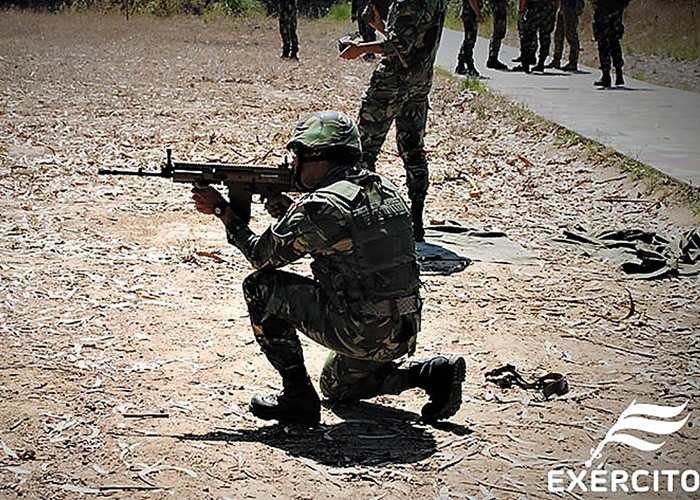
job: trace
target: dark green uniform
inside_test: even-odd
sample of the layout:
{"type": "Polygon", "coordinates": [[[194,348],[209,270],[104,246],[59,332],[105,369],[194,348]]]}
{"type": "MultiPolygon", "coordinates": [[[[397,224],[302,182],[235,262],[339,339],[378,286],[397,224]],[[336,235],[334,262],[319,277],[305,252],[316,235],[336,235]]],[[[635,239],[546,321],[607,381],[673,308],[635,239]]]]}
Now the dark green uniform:
{"type": "Polygon", "coordinates": [[[279,0],[279,28],[283,45],[283,50],[282,57],[287,58],[296,59],[298,52],[298,40],[296,31],[297,27],[297,0],[279,0]]]}
{"type": "Polygon", "coordinates": [[[624,64],[620,42],[624,33],[623,14],[629,0],[598,0],[595,2],[594,19],[593,24],[594,36],[597,42],[601,71],[610,71],[611,67],[611,61],[614,67],[621,70],[624,64]]]}
{"type": "Polygon", "coordinates": [[[507,28],[508,0],[489,0],[493,19],[493,31],[489,46],[489,61],[498,61],[502,40],[506,37],[507,28]]]}
{"type": "Polygon", "coordinates": [[[532,65],[536,64],[542,68],[549,53],[551,41],[551,35],[554,29],[556,12],[556,4],[555,0],[527,0],[525,15],[522,24],[521,47],[521,56],[523,64],[532,65]],[[538,40],[539,42],[539,54],[538,51],[538,40]]]}
{"type": "Polygon", "coordinates": [[[554,48],[552,58],[553,63],[557,66],[561,63],[564,45],[564,38],[569,43],[569,66],[573,67],[578,64],[580,46],[578,30],[579,19],[584,7],[584,0],[562,0],[561,6],[557,15],[555,32],[554,33],[554,48]]]}
{"type": "MultiPolygon", "coordinates": [[[[432,84],[434,63],[444,23],[447,0],[395,0],[390,6],[385,26],[386,38],[382,43],[383,56],[362,99],[358,125],[362,144],[362,167],[374,171],[377,158],[392,123],[396,125],[398,150],[407,173],[407,182],[415,230],[418,223],[422,234],[422,211],[429,184],[428,164],[424,147],[424,138],[428,109],[428,97],[432,84]]],[[[422,239],[422,235],[416,232],[417,239],[422,239]]]]}
{"type": "Polygon", "coordinates": [[[420,323],[420,306],[418,272],[408,208],[396,190],[378,174],[337,167],[325,178],[321,186],[290,207],[285,216],[259,236],[242,224],[227,229],[229,241],[240,249],[257,271],[246,279],[243,286],[255,337],[271,364],[282,374],[303,366],[302,348],[295,330],[300,331],[332,351],[323,369],[320,385],[323,393],[331,399],[360,399],[386,393],[398,393],[410,386],[407,361],[403,366],[391,361],[413,352],[420,323]],[[313,279],[275,269],[311,254],[313,279]]]}
{"type": "Polygon", "coordinates": [[[371,3],[366,0],[352,0],[351,7],[351,19],[357,22],[358,27],[358,31],[363,41],[367,42],[376,40],[376,34],[374,29],[362,18],[363,10],[371,3]]]}
{"type": "MultiPolygon", "coordinates": [[[[460,15],[464,29],[464,38],[458,54],[458,67],[474,68],[473,50],[477,39],[478,29],[477,13],[472,8],[469,0],[462,0],[462,5],[460,15]]],[[[478,5],[481,6],[481,0],[478,5]]]]}

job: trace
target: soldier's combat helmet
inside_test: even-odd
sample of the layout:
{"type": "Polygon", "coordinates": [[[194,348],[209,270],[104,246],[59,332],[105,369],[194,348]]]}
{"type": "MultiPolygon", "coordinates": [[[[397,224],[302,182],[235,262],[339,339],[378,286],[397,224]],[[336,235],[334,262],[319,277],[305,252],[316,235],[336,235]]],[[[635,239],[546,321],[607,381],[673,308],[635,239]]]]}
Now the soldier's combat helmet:
{"type": "Polygon", "coordinates": [[[358,128],[352,119],[345,114],[337,111],[317,111],[309,114],[299,121],[291,138],[287,145],[287,149],[303,149],[307,151],[320,152],[329,148],[342,148],[350,154],[359,156],[361,152],[361,145],[358,128]]]}

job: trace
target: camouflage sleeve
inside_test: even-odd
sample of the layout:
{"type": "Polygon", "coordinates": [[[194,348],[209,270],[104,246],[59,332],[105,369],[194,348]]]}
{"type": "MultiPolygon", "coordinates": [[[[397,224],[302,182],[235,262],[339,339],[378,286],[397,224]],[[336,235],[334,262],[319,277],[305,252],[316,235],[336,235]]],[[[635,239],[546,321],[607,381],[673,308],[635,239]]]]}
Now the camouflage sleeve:
{"type": "Polygon", "coordinates": [[[386,38],[381,44],[382,51],[386,57],[399,57],[403,62],[407,61],[412,50],[418,38],[418,27],[422,10],[415,0],[397,0],[392,3],[386,31],[386,38]]]}
{"type": "Polygon", "coordinates": [[[286,215],[276,223],[272,225],[260,235],[256,235],[247,225],[232,231],[227,229],[228,241],[239,249],[255,269],[281,267],[311,253],[325,253],[334,252],[339,243],[346,239],[342,231],[345,227],[344,220],[338,210],[325,203],[320,203],[311,196],[303,199],[291,206],[286,215]]]}

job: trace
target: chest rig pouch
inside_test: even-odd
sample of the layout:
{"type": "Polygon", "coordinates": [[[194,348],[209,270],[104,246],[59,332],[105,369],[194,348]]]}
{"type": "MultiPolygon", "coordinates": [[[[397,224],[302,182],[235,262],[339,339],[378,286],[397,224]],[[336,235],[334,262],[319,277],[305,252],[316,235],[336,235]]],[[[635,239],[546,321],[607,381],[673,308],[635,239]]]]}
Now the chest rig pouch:
{"type": "Polygon", "coordinates": [[[353,245],[349,251],[317,256],[311,266],[315,276],[337,307],[360,314],[369,306],[389,300],[394,301],[410,296],[417,296],[419,282],[411,224],[410,213],[404,201],[389,183],[376,174],[365,174],[354,182],[340,181],[323,190],[333,195],[327,198],[344,216],[353,245]]]}

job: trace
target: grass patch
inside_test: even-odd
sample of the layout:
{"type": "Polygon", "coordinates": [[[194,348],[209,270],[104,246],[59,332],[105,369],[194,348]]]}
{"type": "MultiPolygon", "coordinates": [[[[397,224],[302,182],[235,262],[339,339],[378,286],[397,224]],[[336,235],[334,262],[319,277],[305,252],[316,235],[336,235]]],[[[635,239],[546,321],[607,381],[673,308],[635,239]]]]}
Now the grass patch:
{"type": "Polygon", "coordinates": [[[488,90],[484,82],[481,78],[472,76],[467,76],[461,81],[460,86],[462,90],[467,90],[471,91],[482,92],[488,90]]]}
{"type": "Polygon", "coordinates": [[[341,2],[333,5],[329,10],[325,17],[326,20],[333,21],[351,21],[351,4],[348,2],[341,2]]]}

